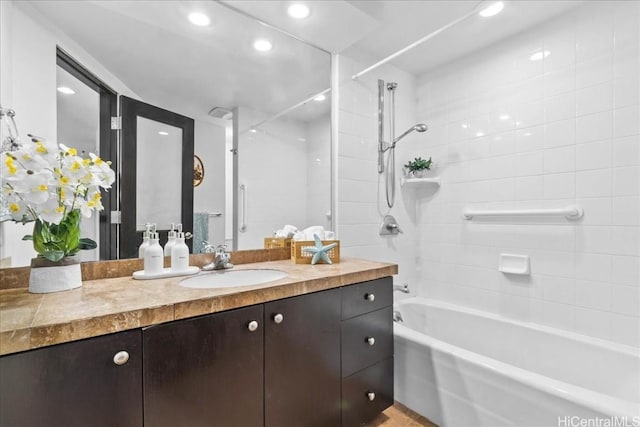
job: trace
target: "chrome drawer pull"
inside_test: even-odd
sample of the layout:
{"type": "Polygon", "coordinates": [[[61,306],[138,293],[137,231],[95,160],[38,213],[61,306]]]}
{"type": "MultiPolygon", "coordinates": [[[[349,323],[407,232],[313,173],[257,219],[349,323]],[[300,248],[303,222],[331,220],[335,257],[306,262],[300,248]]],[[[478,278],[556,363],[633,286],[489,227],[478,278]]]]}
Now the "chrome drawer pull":
{"type": "Polygon", "coordinates": [[[369,346],[373,346],[375,343],[375,338],[373,337],[368,337],[366,338],[366,342],[367,342],[369,346]]]}
{"type": "Polygon", "coordinates": [[[376,396],[374,392],[368,392],[366,395],[369,400],[369,401],[373,401],[374,400],[376,396]]]}
{"type": "Polygon", "coordinates": [[[375,294],[371,293],[369,293],[365,295],[365,299],[371,302],[373,302],[375,299],[375,294]]]}
{"type": "Polygon", "coordinates": [[[283,319],[283,315],[279,313],[275,315],[274,315],[273,319],[276,324],[278,324],[282,323],[283,319]]]}
{"type": "Polygon", "coordinates": [[[249,322],[248,326],[248,330],[252,332],[256,331],[257,330],[259,325],[257,321],[254,320],[254,321],[249,322]]]}

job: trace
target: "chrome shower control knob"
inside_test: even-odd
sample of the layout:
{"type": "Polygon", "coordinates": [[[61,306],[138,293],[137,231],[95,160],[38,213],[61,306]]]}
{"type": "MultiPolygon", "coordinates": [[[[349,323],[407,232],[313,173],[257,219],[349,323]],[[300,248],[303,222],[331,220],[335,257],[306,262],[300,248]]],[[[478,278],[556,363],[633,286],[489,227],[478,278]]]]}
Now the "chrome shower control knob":
{"type": "Polygon", "coordinates": [[[252,332],[257,330],[259,325],[257,321],[254,320],[254,321],[249,322],[248,326],[248,330],[252,332]]]}
{"type": "Polygon", "coordinates": [[[376,396],[374,392],[368,392],[367,394],[367,398],[371,401],[373,401],[374,400],[376,396]]]}
{"type": "Polygon", "coordinates": [[[369,346],[373,346],[375,343],[375,338],[373,337],[368,337],[366,338],[366,342],[367,342],[369,346]]]}
{"type": "Polygon", "coordinates": [[[129,359],[129,355],[128,352],[124,351],[120,351],[115,354],[113,358],[113,362],[117,365],[123,365],[127,363],[129,359]]]}
{"type": "Polygon", "coordinates": [[[373,302],[375,299],[375,294],[371,293],[369,293],[365,295],[365,299],[371,302],[373,302]]]}
{"type": "Polygon", "coordinates": [[[276,324],[278,324],[282,323],[283,319],[284,319],[282,314],[279,313],[274,315],[273,319],[276,324]]]}

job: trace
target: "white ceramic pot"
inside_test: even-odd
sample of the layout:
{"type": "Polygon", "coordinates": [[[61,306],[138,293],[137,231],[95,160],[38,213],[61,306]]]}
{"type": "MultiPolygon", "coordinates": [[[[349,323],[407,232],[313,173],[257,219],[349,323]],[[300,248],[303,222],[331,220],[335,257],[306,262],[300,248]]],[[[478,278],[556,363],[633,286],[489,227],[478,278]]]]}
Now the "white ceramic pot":
{"type": "Polygon", "coordinates": [[[34,293],[47,293],[63,291],[73,289],[82,286],[82,278],[80,262],[80,256],[76,255],[71,257],[67,257],[58,262],[54,262],[41,258],[33,258],[31,262],[31,267],[29,281],[29,292],[34,293]]]}

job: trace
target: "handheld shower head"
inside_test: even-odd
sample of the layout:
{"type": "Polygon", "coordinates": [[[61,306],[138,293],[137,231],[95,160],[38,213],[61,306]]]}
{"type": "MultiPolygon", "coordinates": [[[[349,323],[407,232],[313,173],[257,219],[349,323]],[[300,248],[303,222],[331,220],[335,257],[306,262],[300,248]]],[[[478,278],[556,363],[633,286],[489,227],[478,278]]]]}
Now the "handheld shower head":
{"type": "Polygon", "coordinates": [[[417,124],[410,128],[402,134],[396,138],[395,139],[392,144],[395,148],[395,144],[403,138],[410,133],[414,131],[420,132],[424,132],[428,130],[428,128],[426,124],[417,124]]]}

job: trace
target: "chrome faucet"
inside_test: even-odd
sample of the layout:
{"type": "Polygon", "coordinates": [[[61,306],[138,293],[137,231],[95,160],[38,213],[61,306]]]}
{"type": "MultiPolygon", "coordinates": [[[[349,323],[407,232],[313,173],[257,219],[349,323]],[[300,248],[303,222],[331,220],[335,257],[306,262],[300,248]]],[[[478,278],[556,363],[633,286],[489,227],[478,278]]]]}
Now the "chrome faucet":
{"type": "Polygon", "coordinates": [[[406,283],[402,285],[393,285],[393,289],[394,291],[398,291],[404,293],[410,293],[410,291],[407,283],[406,283]]]}
{"type": "Polygon", "coordinates": [[[230,254],[225,251],[226,245],[223,244],[215,246],[206,241],[202,241],[203,249],[203,253],[209,253],[213,254],[213,258],[211,262],[203,266],[202,270],[206,271],[217,270],[232,268],[234,265],[229,262],[231,257],[230,254]]]}
{"type": "Polygon", "coordinates": [[[400,311],[394,310],[393,313],[393,321],[396,322],[400,323],[403,322],[403,319],[400,311]]]}

